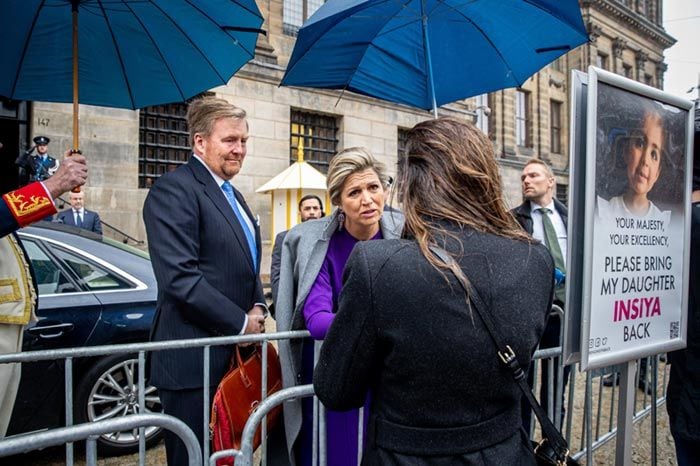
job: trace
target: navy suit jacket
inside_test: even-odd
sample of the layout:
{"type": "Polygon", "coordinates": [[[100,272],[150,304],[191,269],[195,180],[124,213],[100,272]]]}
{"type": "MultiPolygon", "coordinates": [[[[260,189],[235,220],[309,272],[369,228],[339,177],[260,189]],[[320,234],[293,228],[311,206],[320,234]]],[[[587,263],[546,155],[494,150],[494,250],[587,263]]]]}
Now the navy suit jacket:
{"type": "MultiPolygon", "coordinates": [[[[188,163],[160,177],[150,190],[145,202],[143,214],[149,242],[149,249],[158,287],[157,311],[151,334],[152,341],[157,341],[239,334],[244,326],[246,314],[256,303],[264,303],[263,289],[258,273],[254,268],[249,248],[243,229],[221,189],[203,164],[193,157],[188,163]]],[[[203,351],[199,349],[154,352],[151,356],[150,380],[156,387],[173,390],[199,388],[203,386],[203,351]]],[[[215,387],[228,369],[232,352],[231,346],[211,346],[211,386],[215,387]]],[[[234,189],[236,197],[255,226],[257,264],[261,257],[261,239],[259,229],[241,194],[234,189]]]]}
{"type": "MultiPolygon", "coordinates": [[[[82,229],[92,231],[101,235],[103,234],[99,215],[95,212],[84,209],[82,229]]],[[[57,214],[57,218],[60,222],[68,225],[77,226],[75,222],[74,213],[72,208],[68,208],[57,214]]]]}
{"type": "MultiPolygon", "coordinates": [[[[510,211],[524,230],[532,236],[533,230],[533,221],[531,215],[531,202],[526,200],[520,205],[510,211]]],[[[561,202],[554,197],[554,206],[561,218],[566,228],[568,229],[568,208],[561,202]]]]}

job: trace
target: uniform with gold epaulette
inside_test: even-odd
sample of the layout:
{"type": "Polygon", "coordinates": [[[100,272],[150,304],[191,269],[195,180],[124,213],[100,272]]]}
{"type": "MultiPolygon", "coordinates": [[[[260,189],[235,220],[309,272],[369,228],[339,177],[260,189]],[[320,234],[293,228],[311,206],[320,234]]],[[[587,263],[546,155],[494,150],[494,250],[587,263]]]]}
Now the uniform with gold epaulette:
{"type": "MultiPolygon", "coordinates": [[[[55,213],[56,209],[52,200],[42,183],[36,182],[3,195],[0,204],[0,354],[20,352],[22,347],[23,327],[33,320],[37,302],[37,293],[30,263],[26,253],[14,233],[18,229],[55,213]]],[[[4,437],[10,418],[20,377],[21,364],[0,364],[0,387],[4,388],[0,393],[0,440],[4,437]]]]}

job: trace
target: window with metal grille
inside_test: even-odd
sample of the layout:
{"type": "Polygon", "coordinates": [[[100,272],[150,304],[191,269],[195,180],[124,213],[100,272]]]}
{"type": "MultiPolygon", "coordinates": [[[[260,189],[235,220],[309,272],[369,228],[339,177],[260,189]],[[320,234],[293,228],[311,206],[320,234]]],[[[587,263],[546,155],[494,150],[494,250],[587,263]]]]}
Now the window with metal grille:
{"type": "Polygon", "coordinates": [[[304,160],[309,163],[324,174],[328,172],[328,164],[337,151],[337,122],[336,117],[297,110],[291,110],[290,145],[290,163],[294,163],[297,159],[297,151],[301,141],[304,151],[304,160]]]}
{"type": "Polygon", "coordinates": [[[556,198],[564,204],[567,205],[568,201],[568,188],[569,188],[568,184],[561,184],[557,183],[556,186],[556,198]]]}
{"type": "Polygon", "coordinates": [[[633,79],[633,70],[632,66],[627,64],[623,63],[623,75],[628,78],[633,79]]]}
{"type": "Polygon", "coordinates": [[[409,129],[402,128],[398,128],[397,135],[397,155],[400,157],[405,156],[407,151],[407,141],[408,137],[409,129]]]}
{"type": "Polygon", "coordinates": [[[530,127],[531,123],[529,115],[530,109],[530,95],[528,92],[521,90],[516,90],[516,105],[515,122],[516,144],[522,147],[530,147],[530,127]]]}
{"type": "Polygon", "coordinates": [[[608,55],[603,53],[599,52],[596,57],[596,66],[601,69],[608,70],[608,55]]]}
{"type": "MultiPolygon", "coordinates": [[[[492,121],[495,122],[497,121],[496,116],[497,114],[496,95],[495,93],[490,93],[487,100],[488,106],[491,112],[489,117],[492,118],[492,121]]],[[[496,126],[497,125],[493,124],[488,126],[488,135],[490,140],[495,141],[497,136],[496,131],[496,126]]]]}
{"type": "Polygon", "coordinates": [[[167,172],[174,170],[179,166],[186,163],[191,152],[191,147],[189,143],[189,134],[186,119],[187,103],[174,103],[148,107],[140,111],[139,174],[139,188],[150,188],[157,178],[167,172]]]}
{"type": "Polygon", "coordinates": [[[563,67],[562,63],[563,57],[558,57],[560,58],[555,59],[551,64],[552,69],[559,72],[563,71],[563,67]]]}
{"type": "Polygon", "coordinates": [[[551,99],[550,104],[550,130],[551,146],[550,148],[552,153],[561,154],[561,124],[562,120],[561,115],[562,103],[551,99]]]}
{"type": "Polygon", "coordinates": [[[283,9],[283,33],[287,35],[296,36],[303,23],[326,1],[324,0],[284,0],[283,9]]]}

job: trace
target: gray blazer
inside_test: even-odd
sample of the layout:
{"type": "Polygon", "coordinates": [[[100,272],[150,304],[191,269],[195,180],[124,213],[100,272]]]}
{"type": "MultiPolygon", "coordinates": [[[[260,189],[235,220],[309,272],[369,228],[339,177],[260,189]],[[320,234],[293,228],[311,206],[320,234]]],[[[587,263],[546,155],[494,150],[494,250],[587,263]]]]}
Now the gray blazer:
{"type": "MultiPolygon", "coordinates": [[[[331,237],[338,228],[338,209],[331,216],[298,224],[287,233],[283,244],[276,306],[277,331],[285,331],[305,329],[305,325],[302,311],[305,301],[325,259],[331,237]]],[[[295,387],[301,379],[302,340],[279,340],[279,356],[282,369],[283,387],[295,387]]],[[[302,412],[300,399],[284,403],[284,419],[287,447],[291,466],[296,465],[292,449],[301,429],[302,412]]],[[[400,212],[384,212],[380,222],[383,238],[388,239],[399,238],[403,227],[404,217],[400,212]]]]}

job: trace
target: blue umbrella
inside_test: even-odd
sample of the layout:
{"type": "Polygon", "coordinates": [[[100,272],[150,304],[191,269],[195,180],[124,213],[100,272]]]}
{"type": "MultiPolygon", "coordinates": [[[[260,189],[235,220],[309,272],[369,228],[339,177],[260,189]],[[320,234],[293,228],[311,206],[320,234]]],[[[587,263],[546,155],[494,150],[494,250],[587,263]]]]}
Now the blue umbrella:
{"type": "Polygon", "coordinates": [[[183,101],[210,88],[227,83],[231,76],[254,56],[255,45],[263,18],[253,0],[3,0],[0,9],[0,95],[14,99],[74,103],[73,147],[78,148],[78,103],[133,109],[164,103],[183,101]]]}
{"type": "Polygon", "coordinates": [[[344,89],[390,101],[433,110],[436,116],[438,105],[500,89],[519,86],[543,66],[588,40],[577,0],[329,0],[301,28],[283,80],[283,85],[333,89],[344,89]]]}

